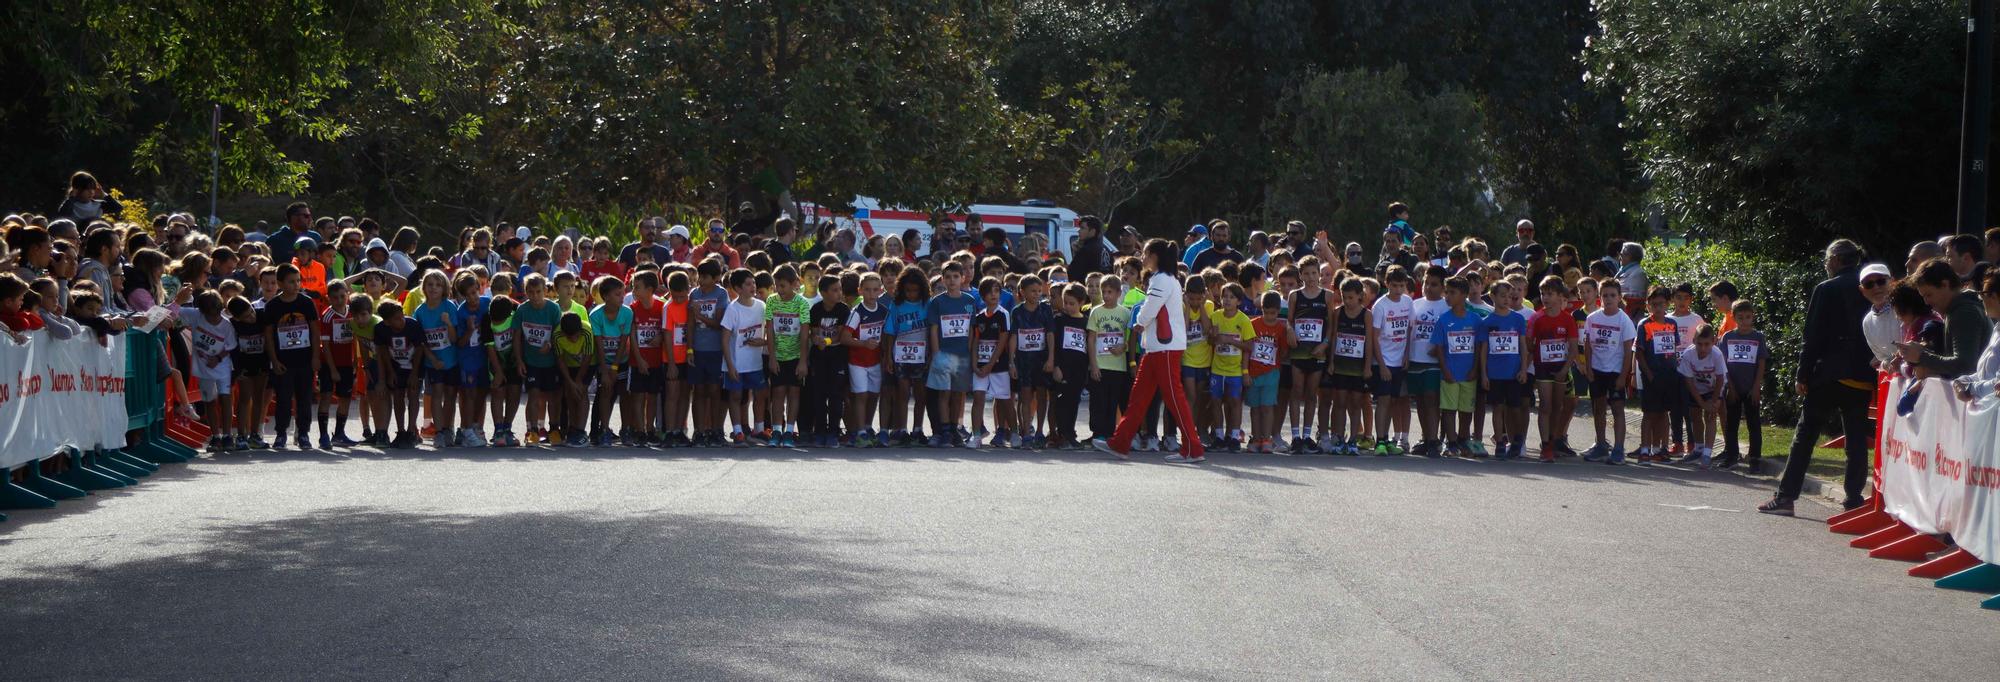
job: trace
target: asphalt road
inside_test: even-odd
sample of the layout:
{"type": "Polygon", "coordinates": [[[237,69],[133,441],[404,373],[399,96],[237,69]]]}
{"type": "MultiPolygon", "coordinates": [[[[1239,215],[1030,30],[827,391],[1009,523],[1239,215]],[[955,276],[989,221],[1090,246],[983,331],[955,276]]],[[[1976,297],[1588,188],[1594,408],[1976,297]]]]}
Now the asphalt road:
{"type": "Polygon", "coordinates": [[[1589,465],[1218,454],[1205,466],[1113,462],[1090,453],[926,451],[490,451],[231,455],[170,468],[140,486],[41,511],[18,511],[0,534],[0,655],[10,679],[142,678],[663,679],[1990,679],[2000,660],[2000,613],[1977,609],[1977,598],[1903,576],[1901,564],[1866,558],[1815,523],[1833,510],[1803,502],[1799,520],[1754,514],[1769,485],[1729,473],[1589,465]]]}

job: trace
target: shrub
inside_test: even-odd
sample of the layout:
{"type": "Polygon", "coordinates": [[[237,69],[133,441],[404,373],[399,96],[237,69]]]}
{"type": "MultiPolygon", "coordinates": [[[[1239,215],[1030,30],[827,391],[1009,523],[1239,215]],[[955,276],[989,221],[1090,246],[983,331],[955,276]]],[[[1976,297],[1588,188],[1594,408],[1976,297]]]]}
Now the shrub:
{"type": "Polygon", "coordinates": [[[1763,390],[1764,419],[1768,423],[1795,424],[1801,399],[1792,389],[1795,382],[1798,355],[1803,343],[1800,333],[1812,288],[1826,277],[1815,253],[1799,254],[1797,260],[1753,255],[1725,243],[1693,243],[1674,246],[1655,239],[1646,245],[1645,268],[1657,285],[1674,286],[1687,281],[1697,290],[1695,310],[1708,320],[1719,318],[1710,305],[1705,289],[1719,280],[1733,281],[1745,299],[1757,304],[1759,327],[1768,337],[1771,358],[1763,390]]]}

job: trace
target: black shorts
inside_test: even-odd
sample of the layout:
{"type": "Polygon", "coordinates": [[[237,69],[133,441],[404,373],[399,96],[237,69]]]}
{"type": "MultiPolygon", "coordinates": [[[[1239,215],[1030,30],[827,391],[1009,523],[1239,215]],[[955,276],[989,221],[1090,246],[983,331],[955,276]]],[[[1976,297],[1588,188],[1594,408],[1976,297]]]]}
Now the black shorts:
{"type": "Polygon", "coordinates": [[[1365,377],[1358,375],[1352,375],[1336,373],[1326,373],[1321,380],[1322,387],[1342,391],[1365,393],[1369,392],[1369,383],[1365,377]]]}
{"type": "MultiPolygon", "coordinates": [[[[1647,414],[1671,412],[1676,409],[1679,396],[1685,393],[1685,387],[1677,382],[1662,382],[1660,383],[1649,383],[1640,390],[1641,412],[1647,414]]],[[[1656,372],[1656,377],[1661,375],[1656,372]]]]}
{"type": "Polygon", "coordinates": [[[630,370],[628,365],[617,365],[595,364],[590,369],[589,380],[584,383],[588,384],[597,384],[600,391],[623,389],[630,380],[630,370]],[[603,385],[602,378],[607,367],[610,371],[610,386],[603,385]]]}
{"type": "Polygon", "coordinates": [[[1407,395],[1407,367],[1396,367],[1391,369],[1391,378],[1387,381],[1380,379],[1380,372],[1379,368],[1372,372],[1371,387],[1374,395],[1378,397],[1398,398],[1407,395]]]}
{"type": "Polygon", "coordinates": [[[1496,407],[1511,408],[1524,406],[1523,386],[1520,382],[1510,379],[1505,380],[1495,379],[1488,380],[1489,386],[1485,391],[1487,404],[1496,407]]]}
{"type": "Polygon", "coordinates": [[[232,357],[236,377],[262,377],[267,375],[269,363],[267,355],[238,356],[232,357]]]}
{"type": "Polygon", "coordinates": [[[629,370],[629,378],[626,384],[626,391],[633,393],[658,393],[664,388],[666,380],[666,371],[663,366],[655,365],[643,371],[634,368],[629,370]]]}
{"type": "Polygon", "coordinates": [[[1037,390],[1044,389],[1049,386],[1051,377],[1043,370],[1047,357],[1038,351],[1034,356],[1024,355],[1016,355],[1012,377],[1015,390],[1037,390]]]}
{"type": "Polygon", "coordinates": [[[1612,403],[1622,403],[1626,398],[1625,393],[1619,385],[1621,377],[1619,373],[1593,370],[1592,377],[1589,387],[1590,393],[1612,403]]]}
{"type": "Polygon", "coordinates": [[[1317,373],[1322,373],[1326,371],[1326,362],[1320,359],[1307,357],[1309,358],[1292,358],[1290,361],[1291,365],[1295,370],[1309,375],[1317,373]]]}
{"type": "Polygon", "coordinates": [[[492,389],[509,388],[521,385],[523,381],[519,368],[510,360],[503,360],[492,371],[492,389]]]}
{"type": "Polygon", "coordinates": [[[321,394],[331,393],[340,400],[346,400],[352,397],[355,380],[355,371],[352,366],[338,367],[323,364],[320,368],[318,376],[318,389],[321,394]]]}
{"type": "Polygon", "coordinates": [[[378,386],[383,387],[392,392],[407,390],[411,388],[410,376],[411,370],[392,366],[392,370],[379,377],[371,372],[371,388],[378,386]]]}
{"type": "Polygon", "coordinates": [[[1568,369],[1572,394],[1577,397],[1589,397],[1591,393],[1591,380],[1580,370],[1572,367],[1568,369]]]}
{"type": "Polygon", "coordinates": [[[769,385],[773,388],[797,387],[800,385],[797,373],[799,358],[789,360],[775,360],[776,369],[769,378],[769,385]]]}
{"type": "Polygon", "coordinates": [[[527,368],[526,384],[531,390],[551,392],[561,390],[563,386],[562,378],[555,366],[538,367],[531,365],[527,368]]]}

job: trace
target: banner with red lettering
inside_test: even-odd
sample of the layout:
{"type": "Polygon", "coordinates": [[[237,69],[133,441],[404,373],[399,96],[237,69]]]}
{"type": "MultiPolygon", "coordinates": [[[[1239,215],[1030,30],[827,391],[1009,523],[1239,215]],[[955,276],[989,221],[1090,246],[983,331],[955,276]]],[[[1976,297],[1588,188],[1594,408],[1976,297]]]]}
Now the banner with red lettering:
{"type": "MultiPolygon", "coordinates": [[[[1989,397],[1971,404],[1958,399],[1947,381],[1927,379],[1914,409],[1905,417],[1885,409],[1880,431],[1882,493],[1886,511],[1920,533],[1950,533],[1957,544],[1989,564],[2000,558],[2000,396],[1989,397]]],[[[1906,380],[1897,378],[1890,387],[1891,400],[1902,395],[1906,380]]]]}
{"type": "Polygon", "coordinates": [[[87,450],[103,447],[123,447],[127,423],[124,399],[126,352],[120,336],[111,336],[106,346],[98,344],[89,330],[72,339],[57,341],[45,329],[26,333],[27,343],[21,344],[0,333],[0,468],[9,468],[48,457],[65,445],[87,450]]]}

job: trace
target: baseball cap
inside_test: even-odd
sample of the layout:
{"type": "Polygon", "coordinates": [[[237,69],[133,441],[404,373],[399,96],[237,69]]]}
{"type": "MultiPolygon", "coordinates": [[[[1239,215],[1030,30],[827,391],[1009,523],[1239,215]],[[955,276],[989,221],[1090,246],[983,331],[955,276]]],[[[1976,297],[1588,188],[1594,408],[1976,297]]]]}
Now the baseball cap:
{"type": "Polygon", "coordinates": [[[677,224],[666,230],[666,236],[671,237],[677,236],[685,240],[690,240],[690,232],[688,226],[677,224]]]}
{"type": "Polygon", "coordinates": [[[530,228],[524,225],[519,227],[515,232],[515,238],[519,239],[525,242],[529,241],[532,237],[532,232],[530,228]]]}
{"type": "Polygon", "coordinates": [[[299,237],[294,243],[295,249],[317,249],[317,242],[310,237],[299,237]]]}
{"type": "Polygon", "coordinates": [[[1204,225],[1200,224],[1196,224],[1189,229],[1188,233],[1202,236],[1206,236],[1208,232],[1208,228],[1204,225]]]}
{"type": "Polygon", "coordinates": [[[1873,276],[1880,276],[1885,278],[1894,279],[1888,267],[1882,263],[1871,263],[1863,267],[1860,273],[1859,279],[1864,281],[1873,276]]]}

